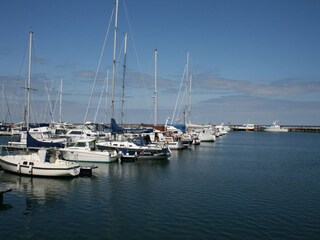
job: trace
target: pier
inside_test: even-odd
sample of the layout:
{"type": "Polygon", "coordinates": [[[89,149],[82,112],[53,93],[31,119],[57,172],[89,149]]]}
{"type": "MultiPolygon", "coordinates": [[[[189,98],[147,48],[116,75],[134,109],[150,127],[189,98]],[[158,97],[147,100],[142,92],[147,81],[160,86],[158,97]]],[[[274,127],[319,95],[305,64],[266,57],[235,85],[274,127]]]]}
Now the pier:
{"type": "Polygon", "coordinates": [[[290,126],[288,128],[290,133],[291,132],[307,132],[320,133],[320,127],[318,126],[290,126]]]}
{"type": "Polygon", "coordinates": [[[84,177],[91,177],[92,175],[92,170],[96,168],[98,168],[98,166],[81,166],[80,171],[80,172],[79,176],[84,177]]]}
{"type": "MultiPolygon", "coordinates": [[[[316,133],[320,133],[320,126],[284,126],[282,127],[288,128],[289,132],[303,132],[316,133]]],[[[267,125],[255,125],[254,130],[255,131],[263,131],[262,129],[267,125]]],[[[232,130],[237,129],[238,125],[231,125],[229,126],[232,130]]]]}

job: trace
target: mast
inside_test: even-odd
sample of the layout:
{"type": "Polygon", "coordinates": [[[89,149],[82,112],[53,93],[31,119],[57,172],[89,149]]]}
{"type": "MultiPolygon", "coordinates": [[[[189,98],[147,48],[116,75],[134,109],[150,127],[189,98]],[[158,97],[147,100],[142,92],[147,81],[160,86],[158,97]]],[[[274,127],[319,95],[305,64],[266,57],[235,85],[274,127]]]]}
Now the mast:
{"type": "Polygon", "coordinates": [[[4,90],[4,82],[2,85],[2,104],[3,102],[2,107],[3,112],[2,115],[3,113],[3,117],[2,124],[6,123],[5,122],[5,97],[4,93],[5,95],[4,90]]]}
{"type": "Polygon", "coordinates": [[[113,61],[112,84],[112,118],[114,118],[114,109],[115,107],[114,98],[115,92],[114,94],[115,84],[116,66],[116,50],[117,34],[118,10],[118,0],[115,1],[115,6],[116,10],[115,17],[114,36],[114,42],[113,57],[113,61]]]}
{"type": "Polygon", "coordinates": [[[27,94],[27,112],[26,123],[27,131],[29,130],[30,118],[30,100],[31,82],[31,69],[32,51],[32,47],[33,33],[32,30],[29,34],[29,58],[28,73],[28,77],[27,94]]]}
{"type": "Polygon", "coordinates": [[[190,74],[189,79],[189,100],[188,107],[189,105],[188,110],[188,123],[191,123],[191,118],[190,120],[191,116],[191,111],[192,97],[191,92],[192,94],[192,74],[190,74]]]}
{"type": "Polygon", "coordinates": [[[125,93],[125,78],[126,66],[126,62],[127,46],[127,33],[125,33],[124,38],[124,56],[123,73],[123,82],[122,89],[123,87],[122,98],[122,104],[121,121],[122,126],[124,123],[124,103],[125,99],[124,101],[125,93]]]}
{"type": "Polygon", "coordinates": [[[61,79],[60,86],[60,98],[59,113],[59,123],[62,123],[62,94],[63,88],[62,90],[63,86],[63,79],[61,79]]]}
{"type": "Polygon", "coordinates": [[[155,77],[154,82],[155,80],[154,93],[154,126],[158,125],[157,124],[157,110],[158,104],[157,100],[158,102],[157,93],[157,49],[155,49],[154,52],[154,56],[155,72],[155,77]]]}
{"type": "Polygon", "coordinates": [[[190,119],[189,118],[189,106],[190,90],[190,84],[188,84],[190,80],[189,77],[189,52],[187,52],[186,70],[186,78],[187,88],[188,92],[186,102],[185,123],[185,125],[187,121],[188,123],[190,119]]]}
{"type": "Polygon", "coordinates": [[[108,94],[109,78],[109,69],[107,69],[107,73],[105,81],[106,81],[105,96],[106,97],[105,100],[105,110],[106,124],[108,121],[107,117],[108,115],[108,94]]]}

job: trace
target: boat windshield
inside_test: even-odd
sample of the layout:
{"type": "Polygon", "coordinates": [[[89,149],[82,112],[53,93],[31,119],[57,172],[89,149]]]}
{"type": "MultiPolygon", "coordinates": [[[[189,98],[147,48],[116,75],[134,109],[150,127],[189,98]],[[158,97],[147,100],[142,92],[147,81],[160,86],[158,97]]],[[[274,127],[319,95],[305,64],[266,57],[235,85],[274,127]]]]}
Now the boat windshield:
{"type": "Polygon", "coordinates": [[[96,146],[96,145],[95,141],[91,141],[90,143],[89,141],[89,147],[91,150],[95,150],[96,146]]]}
{"type": "Polygon", "coordinates": [[[131,142],[137,145],[138,146],[145,146],[145,139],[142,137],[139,137],[135,138],[129,139],[129,142],[131,142]]]}
{"type": "Polygon", "coordinates": [[[86,147],[86,142],[78,142],[73,146],[76,147],[86,147]]]}

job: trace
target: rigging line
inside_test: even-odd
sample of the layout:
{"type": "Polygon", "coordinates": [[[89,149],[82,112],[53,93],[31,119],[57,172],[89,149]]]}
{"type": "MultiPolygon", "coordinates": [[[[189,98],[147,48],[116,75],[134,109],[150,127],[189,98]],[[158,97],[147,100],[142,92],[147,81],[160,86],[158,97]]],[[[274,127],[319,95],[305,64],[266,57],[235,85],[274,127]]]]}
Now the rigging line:
{"type": "Polygon", "coordinates": [[[192,89],[191,91],[192,87],[192,76],[194,75],[190,74],[189,79],[189,99],[188,99],[189,101],[188,106],[189,104],[188,111],[188,116],[189,120],[188,118],[189,123],[191,123],[191,119],[189,118],[191,118],[192,104],[192,89]]]}
{"type": "Polygon", "coordinates": [[[105,37],[99,60],[96,72],[93,85],[91,91],[91,93],[87,107],[86,113],[85,116],[83,123],[85,123],[87,119],[88,112],[91,104],[93,93],[95,86],[97,78],[101,63],[103,55],[107,40],[109,33],[110,28],[113,16],[114,11],[115,9],[113,8],[110,18],[109,23],[105,37]]]}
{"type": "Polygon", "coordinates": [[[116,62],[117,63],[119,63],[122,56],[122,54],[124,46],[124,39],[123,39],[121,44],[121,48],[119,50],[118,58],[116,62]]]}
{"type": "MultiPolygon", "coordinates": [[[[56,115],[56,110],[59,105],[59,103],[58,105],[61,95],[60,89],[58,92],[57,90],[57,94],[55,99],[53,99],[54,106],[53,111],[54,115],[56,115]]],[[[54,94],[56,92],[55,89],[52,89],[52,93],[54,94]]]]}
{"type": "MultiPolygon", "coordinates": [[[[20,83],[18,84],[16,83],[18,86],[19,87],[26,89],[27,85],[27,76],[28,56],[28,51],[29,43],[27,42],[26,44],[24,54],[21,63],[20,62],[19,74],[17,78],[18,82],[21,82],[19,81],[23,82],[23,87],[21,87],[20,83]]],[[[19,120],[21,118],[20,114],[22,113],[22,119],[25,119],[24,118],[24,113],[26,109],[27,90],[22,90],[24,91],[22,95],[21,93],[21,96],[19,91],[14,91],[14,96],[17,100],[18,106],[19,104],[22,108],[22,112],[21,110],[16,114],[16,118],[17,116],[19,120]],[[21,101],[21,97],[24,95],[23,101],[21,105],[18,103],[21,101]]]]}
{"type": "Polygon", "coordinates": [[[187,66],[185,64],[185,66],[182,78],[180,84],[179,90],[177,98],[175,105],[174,111],[172,116],[171,123],[172,125],[175,117],[175,116],[177,105],[180,98],[180,94],[183,82],[184,82],[186,71],[187,66]]]}
{"type": "MultiPolygon", "coordinates": [[[[147,78],[151,80],[150,81],[151,83],[152,75],[153,73],[154,75],[154,64],[155,60],[154,54],[150,55],[150,60],[147,62],[149,62],[146,73],[147,78]]],[[[148,122],[152,122],[154,119],[154,112],[152,111],[148,111],[150,112],[149,117],[149,118],[144,121],[148,122]]],[[[152,101],[147,101],[148,104],[149,102],[148,106],[149,110],[150,108],[151,110],[154,105],[152,101]]],[[[152,96],[153,102],[154,100],[154,92],[153,90],[152,96]]],[[[153,80],[154,82],[154,79],[153,80]]]]}
{"type": "Polygon", "coordinates": [[[7,97],[4,91],[3,92],[4,97],[5,101],[5,102],[7,106],[8,115],[10,123],[13,123],[10,110],[10,106],[8,102],[7,97]]]}
{"type": "Polygon", "coordinates": [[[97,116],[99,111],[100,106],[103,95],[106,85],[107,79],[108,81],[108,76],[109,72],[107,72],[107,75],[104,82],[103,87],[101,91],[101,92],[98,104],[94,118],[94,121],[92,122],[96,123],[97,116]]]}
{"type": "MultiPolygon", "coordinates": [[[[187,93],[186,88],[183,93],[183,95],[180,99],[179,109],[177,115],[178,116],[176,117],[181,116],[181,110],[184,106],[185,98],[186,100],[187,93]]],[[[179,118],[177,118],[176,121],[177,124],[179,120],[179,118]]],[[[184,112],[186,111],[185,109],[184,112]]]]}
{"type": "Polygon", "coordinates": [[[49,103],[51,107],[51,122],[54,122],[55,121],[54,118],[56,106],[54,99],[54,77],[52,77],[51,81],[51,85],[49,89],[48,90],[49,97],[50,103],[49,103]]]}
{"type": "Polygon", "coordinates": [[[46,116],[49,108],[49,114],[51,115],[52,108],[50,104],[51,102],[50,98],[50,94],[47,86],[47,81],[45,81],[44,94],[45,95],[47,96],[47,100],[46,100],[44,105],[43,103],[43,108],[42,115],[40,115],[40,120],[41,118],[43,123],[44,122],[46,121],[46,116]]]}
{"type": "MultiPolygon", "coordinates": [[[[51,92],[50,90],[51,95],[55,95],[55,99],[53,96],[51,101],[53,105],[52,111],[53,113],[52,121],[53,119],[53,122],[55,122],[54,118],[57,114],[56,113],[57,107],[59,107],[59,101],[61,98],[61,94],[60,89],[58,90],[55,89],[54,83],[55,79],[53,77],[52,81],[51,92]]],[[[61,82],[60,83],[61,85],[61,82]]],[[[60,121],[60,118],[59,119],[60,121]]]]}
{"type": "MultiPolygon", "coordinates": [[[[115,73],[116,71],[115,75],[117,75],[117,66],[120,61],[120,60],[122,56],[122,52],[124,45],[124,38],[122,41],[121,48],[119,50],[119,54],[117,54],[118,57],[116,61],[115,62],[115,73]]],[[[107,70],[107,75],[109,74],[109,70],[107,70]]],[[[107,105],[107,100],[106,103],[107,105]]],[[[107,113],[107,110],[106,111],[107,113]]]]}
{"type": "MultiPolygon", "coordinates": [[[[148,88],[146,86],[145,80],[142,73],[141,66],[139,59],[139,57],[137,52],[136,43],[135,45],[134,35],[130,23],[129,19],[125,2],[125,0],[121,1],[123,2],[124,10],[126,17],[129,28],[129,30],[131,37],[133,45],[134,51],[137,61],[139,69],[139,72],[140,78],[142,81],[144,89],[148,88]]],[[[144,92],[145,96],[144,96],[146,100],[148,97],[146,93],[147,92],[144,92]]],[[[149,109],[151,112],[151,107],[149,104],[149,109]]]]}
{"type": "Polygon", "coordinates": [[[106,124],[107,122],[108,118],[107,120],[108,106],[108,94],[109,78],[109,69],[107,69],[107,75],[106,77],[107,79],[105,93],[105,98],[106,96],[105,101],[105,110],[106,124]]]}
{"type": "MultiPolygon", "coordinates": [[[[31,85],[36,85],[38,89],[34,89],[30,88],[30,90],[35,90],[39,91],[39,95],[32,95],[31,97],[30,104],[32,100],[34,104],[37,104],[34,109],[38,109],[37,110],[34,114],[33,118],[38,120],[35,121],[39,123],[42,121],[43,122],[45,122],[46,118],[46,114],[48,110],[48,103],[46,104],[42,104],[41,107],[42,107],[41,111],[39,111],[40,107],[40,102],[44,101],[45,99],[45,94],[49,94],[46,79],[48,78],[47,77],[44,70],[44,63],[42,58],[38,57],[41,54],[38,54],[37,42],[37,37],[33,35],[32,54],[32,61],[36,64],[32,64],[35,74],[33,74],[33,84],[31,85]],[[36,73],[37,69],[38,73],[36,73]]],[[[49,111],[51,111],[53,107],[49,106],[49,111]]]]}
{"type": "MultiPolygon", "coordinates": [[[[116,62],[116,68],[114,69],[118,69],[117,68],[118,63],[120,63],[120,60],[122,56],[123,50],[125,47],[125,43],[126,45],[125,40],[126,42],[125,38],[125,37],[124,37],[121,44],[121,49],[120,47],[119,52],[118,56],[117,54],[118,58],[116,62]]],[[[125,36],[125,32],[124,35],[125,36]]],[[[123,102],[123,99],[122,100],[123,102]]]]}
{"type": "Polygon", "coordinates": [[[187,108],[188,113],[188,115],[187,113],[189,123],[191,123],[191,119],[192,105],[192,94],[193,76],[193,72],[195,68],[194,65],[193,61],[192,56],[189,56],[189,69],[188,67],[189,72],[186,80],[187,87],[189,90],[188,96],[187,99],[188,110],[187,108]],[[191,64],[191,68],[190,66],[191,64]]]}
{"type": "MultiPolygon", "coordinates": [[[[45,88],[47,96],[47,100],[48,102],[46,106],[47,107],[48,105],[49,109],[49,113],[51,118],[51,122],[54,122],[54,116],[53,107],[51,103],[50,93],[48,87],[47,88],[47,83],[45,83],[45,88]]],[[[47,112],[47,109],[45,109],[45,112],[47,112]]],[[[45,116],[44,119],[45,121],[45,116]]]]}

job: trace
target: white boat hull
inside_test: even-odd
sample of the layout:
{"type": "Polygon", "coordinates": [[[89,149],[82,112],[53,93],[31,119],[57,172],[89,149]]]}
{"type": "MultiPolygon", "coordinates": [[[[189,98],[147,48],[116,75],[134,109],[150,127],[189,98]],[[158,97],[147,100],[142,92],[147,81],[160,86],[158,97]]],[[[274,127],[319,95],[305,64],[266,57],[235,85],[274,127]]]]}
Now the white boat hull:
{"type": "Polygon", "coordinates": [[[108,141],[106,142],[100,142],[97,144],[99,149],[105,149],[112,150],[117,149],[121,155],[121,158],[126,159],[132,158],[133,159],[146,159],[150,160],[153,159],[157,160],[162,159],[168,159],[171,155],[170,149],[168,147],[165,143],[158,142],[156,143],[149,144],[146,146],[139,146],[131,142],[125,141],[108,141]]]}
{"type": "Polygon", "coordinates": [[[263,131],[270,132],[286,132],[290,131],[286,128],[274,128],[270,127],[268,128],[264,128],[263,131]]]}
{"type": "Polygon", "coordinates": [[[216,140],[216,136],[209,132],[200,132],[199,135],[199,140],[202,142],[215,142],[216,140]]]}
{"type": "Polygon", "coordinates": [[[65,148],[67,149],[60,149],[61,153],[62,153],[63,159],[70,161],[92,162],[99,163],[107,163],[111,162],[116,161],[118,160],[119,156],[116,151],[108,152],[110,151],[99,152],[101,151],[89,151],[77,149],[71,149],[65,148]]]}
{"type": "Polygon", "coordinates": [[[270,132],[289,132],[289,129],[280,125],[278,122],[279,121],[274,121],[270,126],[266,126],[262,128],[263,131],[270,132]]]}
{"type": "Polygon", "coordinates": [[[80,165],[74,163],[61,160],[58,160],[54,163],[46,162],[42,162],[37,159],[37,153],[31,153],[33,154],[21,155],[9,155],[0,157],[0,164],[3,170],[14,173],[22,175],[38,176],[47,177],[72,177],[80,175],[80,165]]]}
{"type": "Polygon", "coordinates": [[[176,141],[172,142],[167,142],[168,148],[171,150],[181,150],[187,148],[187,146],[184,146],[182,142],[180,141],[176,141]]]}

